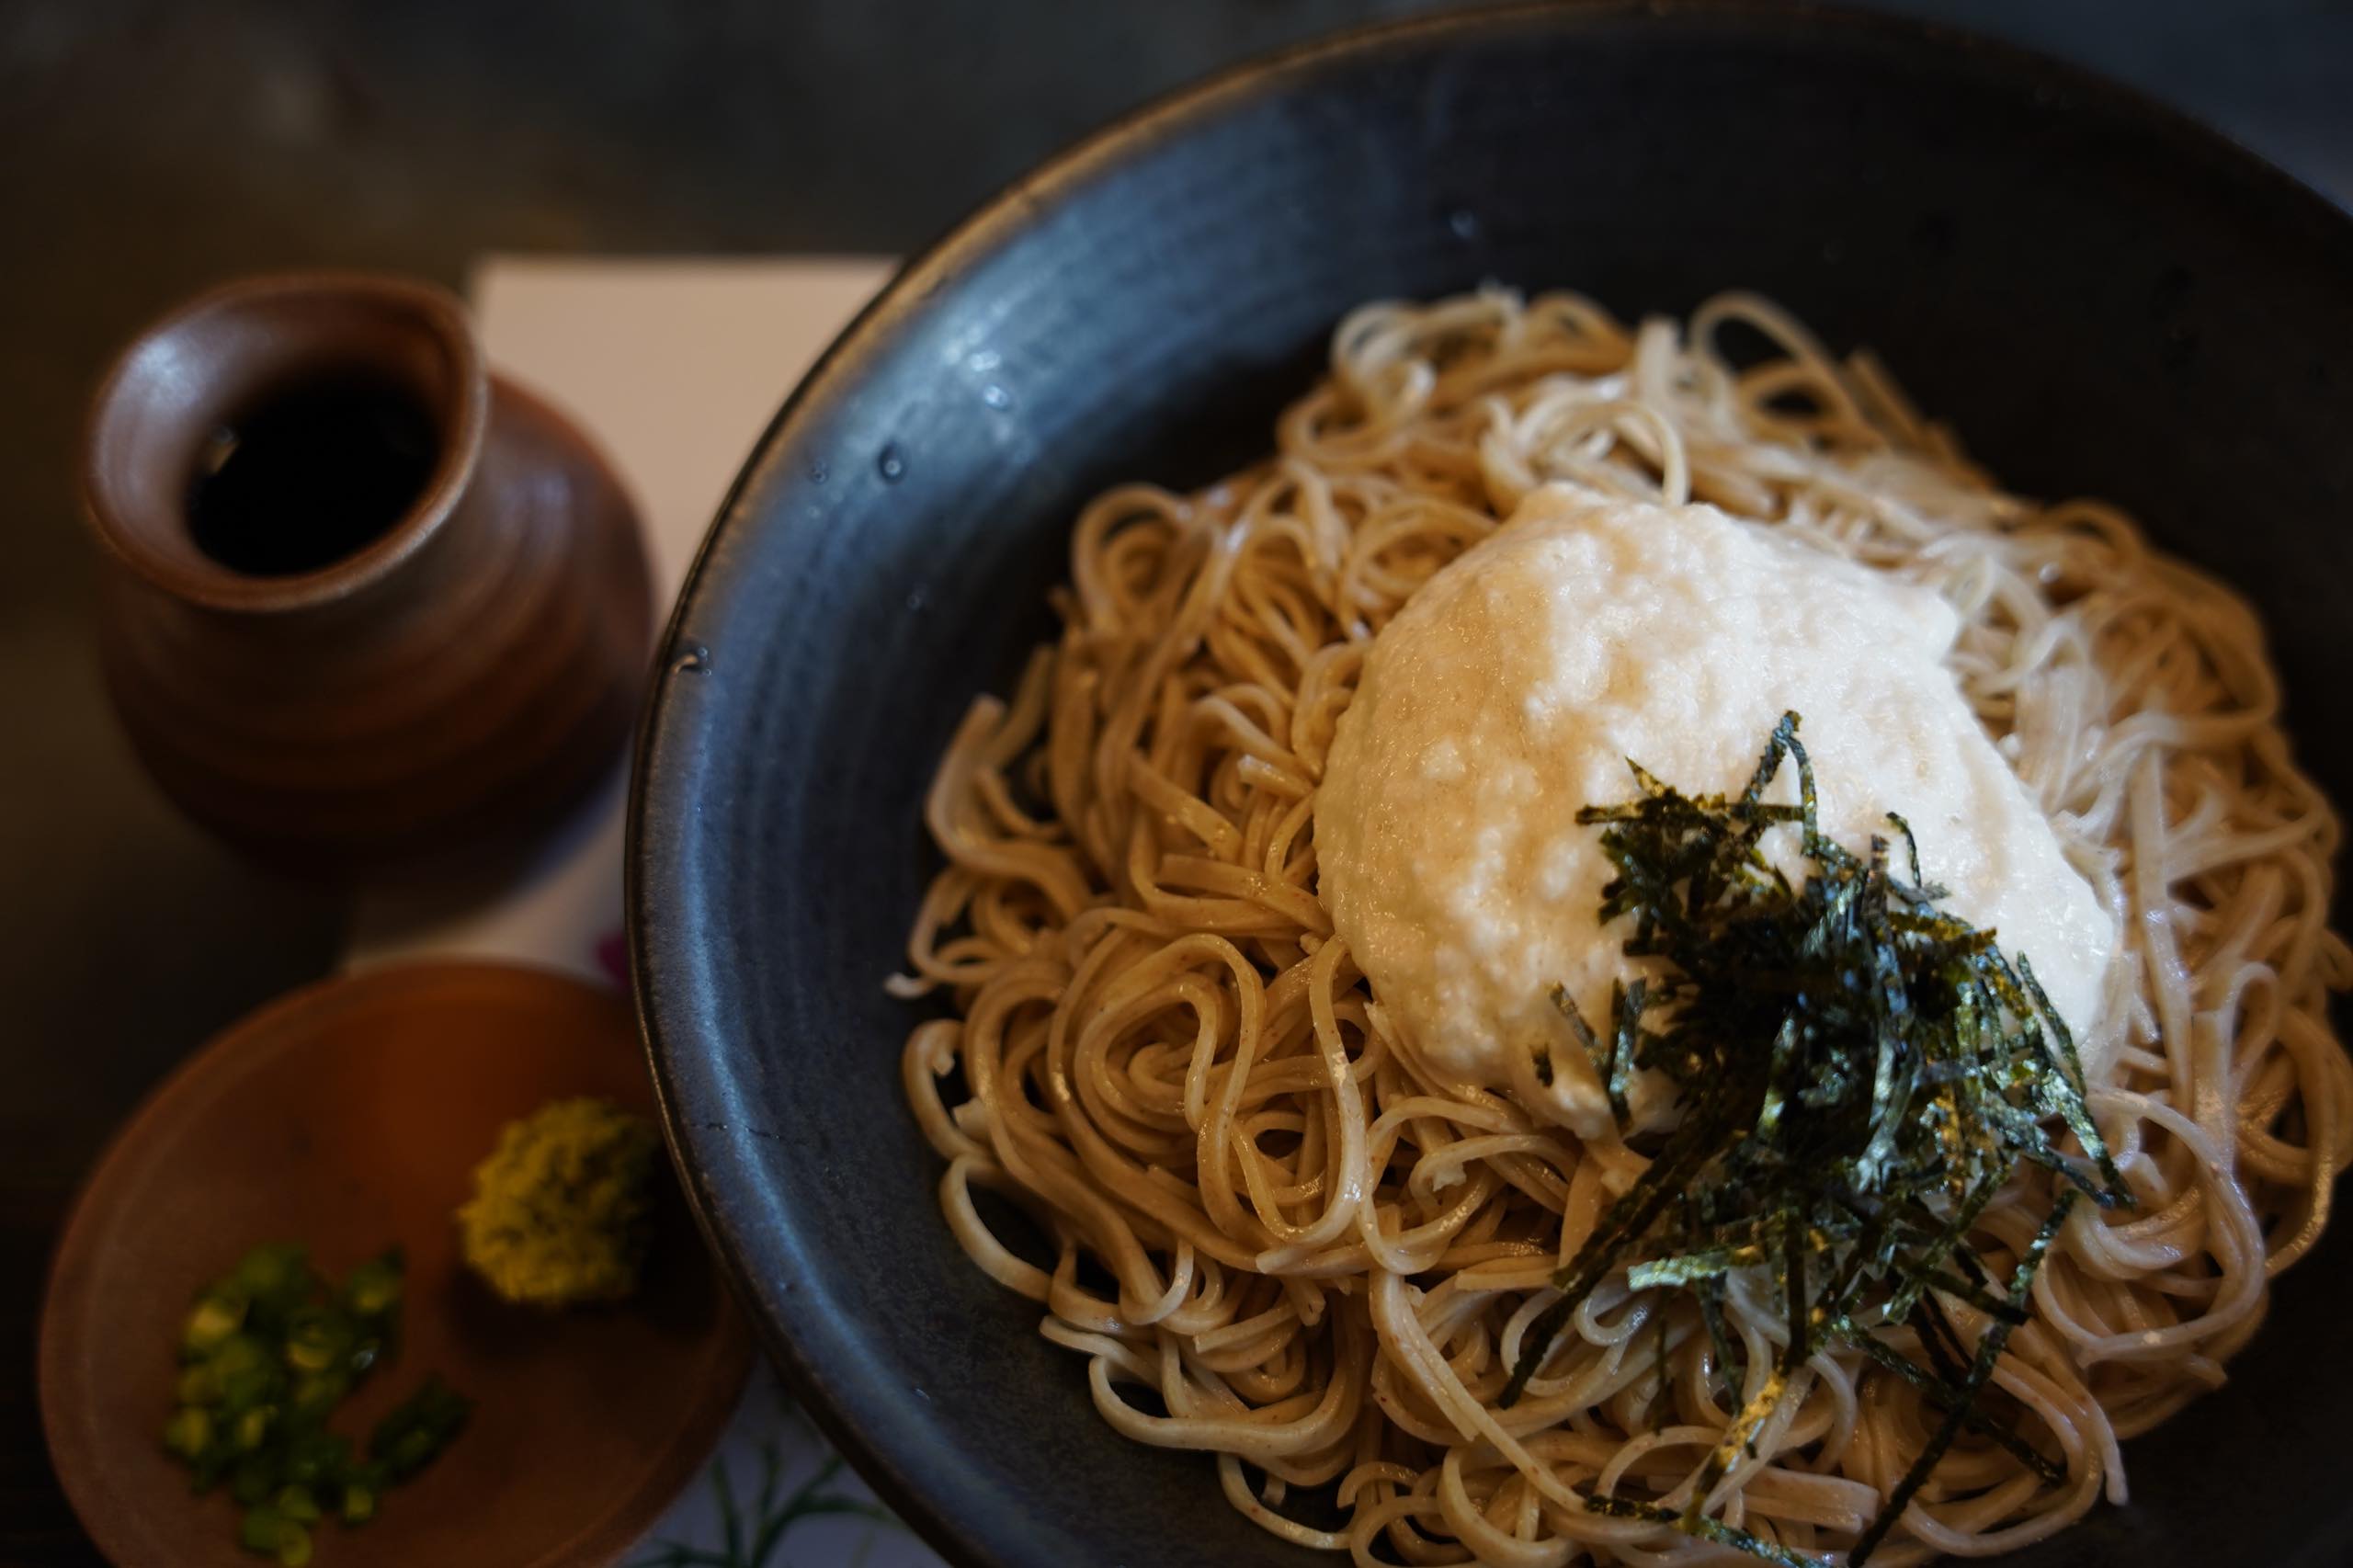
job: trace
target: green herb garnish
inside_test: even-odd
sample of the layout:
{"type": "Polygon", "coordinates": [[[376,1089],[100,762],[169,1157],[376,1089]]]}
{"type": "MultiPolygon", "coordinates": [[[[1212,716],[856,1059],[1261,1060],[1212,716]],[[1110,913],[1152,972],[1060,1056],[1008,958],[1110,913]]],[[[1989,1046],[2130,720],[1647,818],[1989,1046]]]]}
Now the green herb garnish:
{"type": "Polygon", "coordinates": [[[462,1427],[472,1413],[472,1402],[450,1388],[437,1375],[430,1375],[409,1399],[380,1420],[369,1439],[369,1450],[370,1460],[383,1468],[394,1483],[411,1479],[443,1450],[462,1427]]]}
{"type": "Polygon", "coordinates": [[[1740,1270],[1766,1270],[1785,1305],[1789,1341],[1755,1397],[1736,1411],[1680,1512],[1621,1498],[1592,1498],[1596,1512],[1649,1518],[1779,1563],[1806,1562],[1802,1555],[1702,1516],[1707,1496],[1755,1441],[1810,1354],[1844,1342],[1919,1389],[1944,1421],[1847,1558],[1850,1568],[1865,1563],[1963,1427],[1986,1435],[2048,1483],[2062,1474],[2052,1460],[1972,1408],[2025,1305],[2034,1274],[2079,1194],[2104,1208],[2132,1202],[2090,1116],[2075,1042],[2021,956],[2005,958],[1994,937],[1936,907],[1945,890],[1923,882],[1909,825],[1892,815],[1908,876],[1893,869],[1885,838],[1859,857],[1820,834],[1813,777],[1793,712],[1783,716],[1740,796],[1685,797],[1631,762],[1637,798],[1581,812],[1579,821],[1598,825],[1616,874],[1603,891],[1602,920],[1632,919],[1626,952],[1660,960],[1665,977],[1618,987],[1605,1040],[1563,992],[1554,997],[1595,1066],[1622,1131],[1631,1073],[1658,1071],[1676,1084],[1683,1112],[1640,1176],[1553,1281],[1562,1295],[1533,1324],[1500,1402],[1514,1404],[1584,1298],[1620,1267],[1634,1287],[1691,1293],[1732,1398],[1745,1385],[1722,1319],[1727,1279],[1740,1270]],[[2052,1171],[2063,1187],[2004,1283],[1969,1241],[1978,1216],[2030,1165],[2052,1171]],[[1779,824],[1796,824],[1812,875],[1796,887],[1760,853],[1762,836],[1779,824]],[[1990,1320],[1972,1352],[1949,1321],[1957,1302],[1990,1320]],[[1915,1329],[1928,1357],[1923,1367],[1877,1336],[1903,1325],[1915,1329]],[[1798,804],[1763,801],[1785,760],[1798,770],[1798,804]]]}
{"type": "Polygon", "coordinates": [[[366,1460],[325,1424],[343,1400],[397,1348],[404,1270],[398,1249],[354,1267],[338,1288],[312,1267],[302,1246],[274,1243],[253,1249],[232,1271],[201,1291],[182,1324],[176,1410],[164,1426],[164,1447],[188,1466],[199,1494],[223,1483],[244,1510],[238,1539],[247,1549],[292,1568],[311,1562],[316,1524],[330,1514],[348,1527],[371,1518],[384,1488],[413,1474],[438,1453],[463,1423],[471,1405],[435,1377],[378,1426],[366,1460]]]}

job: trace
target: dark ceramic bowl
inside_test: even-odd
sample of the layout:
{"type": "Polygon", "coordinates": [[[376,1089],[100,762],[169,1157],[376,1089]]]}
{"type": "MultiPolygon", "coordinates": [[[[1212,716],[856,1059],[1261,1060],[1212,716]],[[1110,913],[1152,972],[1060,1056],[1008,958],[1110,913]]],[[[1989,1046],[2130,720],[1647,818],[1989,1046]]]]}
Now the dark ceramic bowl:
{"type": "MultiPolygon", "coordinates": [[[[966,1263],[935,1211],[936,1160],[901,1102],[899,1051],[915,1013],[881,992],[932,861],[918,804],[942,744],[977,690],[1003,687],[1046,624],[1041,605],[1082,499],[1121,476],[1196,484],[1266,449],[1278,406],[1309,384],[1336,319],[1371,297],[1438,295],[1488,279],[1585,290],[1629,317],[1743,285],[1778,297],[1841,347],[1865,340],[2009,483],[2034,494],[2101,494],[2133,508],[2165,544],[2234,580],[2267,614],[2303,760],[2339,801],[2353,800],[2353,695],[2342,655],[2353,568],[2353,222],[2277,172],[2164,109],[2047,62],[1904,23],[1676,0],[1474,15],[1369,32],[1230,74],[1126,120],[1014,187],[915,263],[842,338],[772,425],[714,527],[678,606],[638,763],[630,868],[639,996],[663,1096],[702,1215],[799,1392],[866,1476],[958,1564],[1307,1564],[1223,1505],[1208,1459],[1126,1443],[1091,1411],[1080,1360],[1037,1337],[1036,1312],[966,1263]]],[[[2340,1235],[2282,1282],[2268,1325],[2221,1392],[2129,1449],[2134,1502],[2015,1560],[2022,1564],[2337,1563],[2353,1559],[2353,1494],[2342,1478],[2353,1387],[2339,1305],[2353,1286],[2353,1237],[2340,1235]]]]}

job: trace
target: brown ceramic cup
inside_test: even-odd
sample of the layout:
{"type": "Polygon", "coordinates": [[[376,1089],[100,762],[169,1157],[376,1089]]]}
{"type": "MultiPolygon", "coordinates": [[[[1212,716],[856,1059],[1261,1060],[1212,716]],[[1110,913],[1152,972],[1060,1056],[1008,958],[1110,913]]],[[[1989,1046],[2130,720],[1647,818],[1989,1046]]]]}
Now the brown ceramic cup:
{"type": "Polygon", "coordinates": [[[304,873],[380,873],[551,823],[614,763],[633,715],[650,646],[650,585],[636,518],[621,485],[594,449],[549,406],[488,371],[460,303],[438,288],[367,275],[310,274],[251,278],[201,296],[163,318],[128,348],[97,394],[82,472],[85,515],[103,549],[100,648],[109,692],[138,754],[159,784],[194,819],[257,857],[304,873]],[[200,548],[189,516],[200,462],[241,420],[333,378],[358,378],[398,393],[431,428],[431,458],[415,501],[379,531],[327,564],[267,576],[236,569],[200,548]]]}

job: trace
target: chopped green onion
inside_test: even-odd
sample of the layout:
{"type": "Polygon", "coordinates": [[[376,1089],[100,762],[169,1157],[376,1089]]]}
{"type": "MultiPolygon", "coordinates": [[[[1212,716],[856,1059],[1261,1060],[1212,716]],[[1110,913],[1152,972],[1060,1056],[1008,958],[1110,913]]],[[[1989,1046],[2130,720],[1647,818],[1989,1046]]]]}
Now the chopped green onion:
{"type": "Polygon", "coordinates": [[[165,1427],[165,1443],[167,1450],[191,1460],[198,1459],[210,1445],[213,1435],[213,1425],[210,1414],[201,1408],[183,1407],[176,1413],[165,1427]]]}
{"type": "Polygon", "coordinates": [[[403,1286],[398,1249],[355,1267],[338,1287],[313,1269],[301,1245],[273,1244],[254,1249],[226,1276],[199,1293],[182,1327],[176,1409],[162,1429],[165,1448],[186,1463],[199,1494],[223,1483],[244,1512],[239,1539],[246,1548],[292,1568],[310,1562],[315,1546],[313,1527],[330,1513],[348,1527],[372,1519],[386,1486],[415,1474],[447,1447],[465,1422],[471,1404],[434,1377],[379,1426],[376,1457],[361,1461],[349,1439],[325,1425],[357,1384],[387,1358],[397,1340],[403,1286]]]}
{"type": "Polygon", "coordinates": [[[264,1505],[256,1505],[247,1509],[243,1517],[240,1536],[241,1543],[250,1551],[274,1556],[278,1551],[283,1528],[288,1522],[275,1509],[264,1505]]]}
{"type": "Polygon", "coordinates": [[[244,1411],[238,1418],[233,1428],[233,1441],[240,1449],[250,1451],[259,1448],[267,1435],[276,1413],[274,1406],[259,1405],[244,1411]]]}
{"type": "Polygon", "coordinates": [[[350,1312],[361,1317],[381,1317],[397,1308],[402,1297],[404,1262],[400,1249],[395,1248],[381,1256],[356,1267],[347,1278],[343,1289],[344,1302],[350,1312]]]}
{"type": "Polygon", "coordinates": [[[176,1381],[176,1396],[183,1405],[204,1405],[218,1403],[222,1396],[221,1380],[215,1368],[208,1363],[188,1366],[184,1369],[176,1381]]]}
{"type": "Polygon", "coordinates": [[[245,1297],[225,1290],[201,1298],[189,1313],[183,1333],[183,1352],[192,1356],[206,1355],[235,1334],[244,1323],[249,1304],[245,1297]]]}
{"type": "Polygon", "coordinates": [[[369,1448],[369,1457],[386,1466],[395,1480],[405,1480],[437,1456],[457,1434],[470,1416],[472,1403],[451,1389],[437,1376],[429,1376],[410,1399],[386,1415],[372,1433],[369,1448]]]}

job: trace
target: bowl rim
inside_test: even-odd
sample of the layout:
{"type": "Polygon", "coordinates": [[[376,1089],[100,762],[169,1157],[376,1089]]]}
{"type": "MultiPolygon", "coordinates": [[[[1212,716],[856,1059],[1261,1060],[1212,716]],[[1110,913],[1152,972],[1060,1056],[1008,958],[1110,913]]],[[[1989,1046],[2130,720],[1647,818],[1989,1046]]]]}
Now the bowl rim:
{"type": "Polygon", "coordinates": [[[688,1203],[779,1375],[825,1437],[898,1517],[954,1568],[1020,1568],[1017,1547],[981,1540],[903,1472],[885,1437],[870,1432],[838,1406],[831,1386],[851,1371],[821,1365],[801,1352],[793,1331],[758,1307],[759,1292],[721,1203],[713,1165],[739,1166],[724,1143],[697,1137],[726,1123],[699,1116],[673,1068],[674,1051],[692,1031],[653,978],[654,951],[676,942],[652,902],[646,866],[654,823],[690,814],[654,783],[655,765],[671,735],[672,682],[706,667],[709,651],[686,638],[687,624],[725,542],[747,524],[748,502],[767,485],[800,432],[846,387],[858,363],[940,291],[1010,240],[1048,202],[1229,108],[1363,59],[1435,40],[1535,28],[1559,34],[1626,22],[1746,29],[1775,27],[1876,40],[1919,55],[1958,52],[1989,73],[2056,89],[2071,105],[2097,109],[2117,128],[2147,137],[2170,158],[2203,167],[2263,203],[2268,213],[2313,244],[2336,248],[2353,277],[2353,210],[2213,125],[2151,93],[2043,51],[1939,21],[1812,0],[1506,0],[1495,4],[1350,28],[1253,55],[1154,97],[1066,145],[979,202],[910,256],[817,357],[765,426],[724,494],[685,573],[662,633],[632,750],[624,854],[624,902],[633,998],[659,1109],[688,1203]]]}

